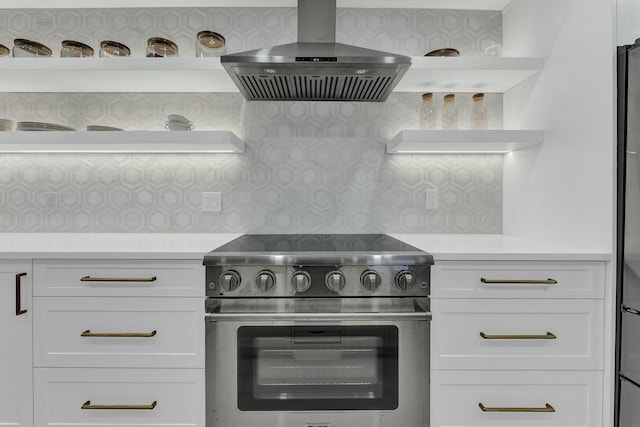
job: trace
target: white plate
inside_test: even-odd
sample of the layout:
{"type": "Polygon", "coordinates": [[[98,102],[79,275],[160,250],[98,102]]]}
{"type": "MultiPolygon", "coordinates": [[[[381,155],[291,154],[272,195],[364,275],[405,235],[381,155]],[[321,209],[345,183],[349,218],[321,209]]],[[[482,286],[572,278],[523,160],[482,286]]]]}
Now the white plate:
{"type": "Polygon", "coordinates": [[[18,122],[17,126],[17,130],[22,131],[75,131],[75,129],[67,126],[49,123],[35,122],[18,122]]]}
{"type": "Polygon", "coordinates": [[[87,131],[123,131],[123,129],[118,128],[114,127],[97,125],[87,125],[87,128],[86,126],[87,131]]]}

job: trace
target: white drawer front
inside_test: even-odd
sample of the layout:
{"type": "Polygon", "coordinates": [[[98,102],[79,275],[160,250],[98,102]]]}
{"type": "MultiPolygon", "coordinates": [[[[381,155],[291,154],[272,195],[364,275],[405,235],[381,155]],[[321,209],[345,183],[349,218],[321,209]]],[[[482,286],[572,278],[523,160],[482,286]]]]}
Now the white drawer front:
{"type": "Polygon", "coordinates": [[[81,298],[53,298],[35,297],[34,302],[34,365],[40,367],[183,367],[204,368],[204,300],[197,298],[81,298]],[[100,336],[103,334],[134,334],[134,336],[100,336]]]}
{"type": "Polygon", "coordinates": [[[205,296],[205,281],[202,260],[111,260],[107,261],[93,260],[35,260],[34,267],[34,296],[199,296],[205,296]]]}
{"type": "Polygon", "coordinates": [[[35,425],[42,427],[47,426],[65,427],[114,426],[124,427],[143,426],[204,427],[205,401],[204,370],[108,369],[48,369],[36,368],[34,372],[34,403],[35,425]],[[122,405],[141,405],[146,409],[115,409],[122,405]],[[90,408],[99,405],[107,405],[106,409],[87,409],[88,404],[90,408]]]}
{"type": "Polygon", "coordinates": [[[451,369],[578,370],[603,369],[603,300],[535,300],[478,300],[442,299],[432,301],[431,344],[431,365],[433,369],[451,369]]]}
{"type": "Polygon", "coordinates": [[[458,372],[452,371],[434,371],[431,378],[432,399],[431,414],[431,427],[564,427],[602,427],[602,373],[597,371],[591,372],[578,371],[574,372],[521,372],[475,371],[458,372]],[[548,403],[555,412],[489,412],[493,409],[503,410],[507,408],[546,408],[548,403]],[[483,404],[487,412],[481,411],[480,404],[483,404]]]}
{"type": "Polygon", "coordinates": [[[437,262],[432,269],[432,298],[604,298],[605,276],[605,263],[595,262],[437,262]],[[497,280],[505,283],[495,283],[497,280]]]}

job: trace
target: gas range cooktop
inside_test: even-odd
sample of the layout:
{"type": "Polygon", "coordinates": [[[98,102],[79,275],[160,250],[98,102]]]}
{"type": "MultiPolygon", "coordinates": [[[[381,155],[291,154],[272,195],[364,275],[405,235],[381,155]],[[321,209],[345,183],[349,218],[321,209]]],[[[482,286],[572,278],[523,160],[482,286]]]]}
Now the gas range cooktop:
{"type": "Polygon", "coordinates": [[[405,296],[428,295],[430,266],[434,263],[432,255],[387,235],[379,234],[251,234],[242,236],[208,253],[202,262],[206,267],[207,287],[207,297],[290,297],[405,296]]]}

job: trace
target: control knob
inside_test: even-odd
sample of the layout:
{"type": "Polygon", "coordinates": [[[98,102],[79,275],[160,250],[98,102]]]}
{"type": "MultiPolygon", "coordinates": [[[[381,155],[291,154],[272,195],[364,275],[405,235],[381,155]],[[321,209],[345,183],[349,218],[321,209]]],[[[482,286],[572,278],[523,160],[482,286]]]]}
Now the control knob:
{"type": "Polygon", "coordinates": [[[361,274],[360,281],[362,286],[366,289],[370,291],[376,291],[379,286],[380,286],[381,282],[381,278],[378,272],[371,270],[366,270],[361,274]]]}
{"type": "Polygon", "coordinates": [[[345,286],[346,280],[344,275],[345,274],[338,270],[334,270],[326,274],[325,281],[326,287],[330,290],[334,292],[338,292],[345,286]]]}
{"type": "Polygon", "coordinates": [[[236,289],[240,286],[241,282],[241,277],[239,273],[234,270],[225,270],[220,277],[220,282],[223,289],[228,292],[232,291],[236,289]]]}
{"type": "Polygon", "coordinates": [[[276,281],[275,275],[272,271],[268,270],[262,270],[257,274],[256,281],[256,285],[258,289],[264,292],[269,291],[275,285],[276,281]]]}
{"type": "Polygon", "coordinates": [[[395,283],[398,288],[404,291],[408,290],[415,285],[416,281],[415,274],[408,270],[403,270],[396,274],[395,279],[395,283]]]}
{"type": "Polygon", "coordinates": [[[302,293],[309,289],[311,285],[311,279],[309,273],[302,271],[297,271],[292,275],[291,280],[292,286],[295,292],[302,293]]]}

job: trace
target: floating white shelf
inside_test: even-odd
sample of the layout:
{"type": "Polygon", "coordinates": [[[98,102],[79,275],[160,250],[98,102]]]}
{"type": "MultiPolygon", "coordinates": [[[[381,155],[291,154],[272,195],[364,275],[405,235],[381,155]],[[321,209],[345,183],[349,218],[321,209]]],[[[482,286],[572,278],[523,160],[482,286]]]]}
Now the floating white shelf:
{"type": "MultiPolygon", "coordinates": [[[[220,63],[220,58],[102,58],[17,58],[8,57],[0,59],[0,92],[188,92],[201,93],[238,92],[237,88],[220,63]]],[[[454,58],[432,57],[412,57],[413,64],[396,87],[394,92],[474,92],[481,91],[485,92],[502,93],[539,72],[542,68],[542,58],[480,57],[460,57],[454,58]]]]}
{"type": "Polygon", "coordinates": [[[237,88],[220,63],[220,58],[58,58],[0,58],[0,92],[196,92],[237,92],[237,88]]]}
{"type": "Polygon", "coordinates": [[[543,131],[535,130],[403,130],[387,143],[387,153],[504,153],[521,149],[529,146],[543,144],[543,131]]]}
{"type": "MultiPolygon", "coordinates": [[[[297,7],[297,0],[178,0],[46,0],[0,0],[1,9],[64,8],[82,9],[93,8],[110,8],[177,7],[181,8],[186,7],[297,7]]],[[[337,0],[337,7],[348,8],[399,8],[442,9],[491,10],[503,10],[512,0],[398,0],[391,2],[387,0],[337,0]]]]}
{"type": "Polygon", "coordinates": [[[411,67],[395,88],[393,92],[482,92],[503,93],[538,73],[542,70],[543,64],[542,58],[517,57],[426,57],[412,57],[412,63],[411,67]]]}
{"type": "Polygon", "coordinates": [[[244,143],[233,133],[229,131],[81,131],[14,131],[12,132],[0,132],[0,153],[244,153],[244,143]]]}

